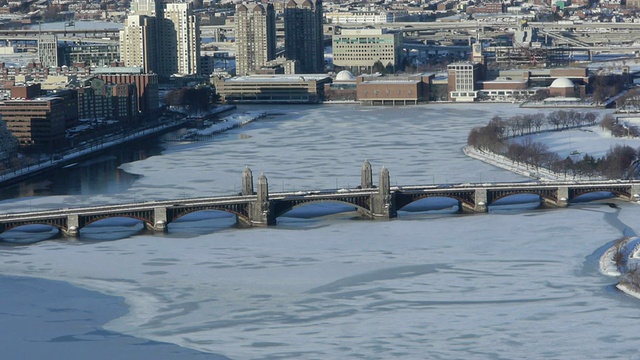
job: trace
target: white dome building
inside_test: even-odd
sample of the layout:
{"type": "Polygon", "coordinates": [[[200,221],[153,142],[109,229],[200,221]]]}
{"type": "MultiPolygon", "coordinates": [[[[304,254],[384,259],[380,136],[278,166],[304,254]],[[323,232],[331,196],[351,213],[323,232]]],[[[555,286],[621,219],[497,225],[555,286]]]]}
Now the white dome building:
{"type": "Polygon", "coordinates": [[[346,70],[342,70],[336,75],[335,82],[352,82],[356,80],[356,78],[350,71],[346,70]]]}
{"type": "Polygon", "coordinates": [[[549,87],[549,91],[550,95],[556,97],[556,96],[567,97],[575,97],[576,92],[575,91],[575,85],[570,79],[566,78],[556,78],[549,87]]]}
{"type": "Polygon", "coordinates": [[[349,70],[341,70],[336,76],[332,83],[325,85],[325,102],[338,101],[356,102],[357,96],[357,79],[349,70]]]}

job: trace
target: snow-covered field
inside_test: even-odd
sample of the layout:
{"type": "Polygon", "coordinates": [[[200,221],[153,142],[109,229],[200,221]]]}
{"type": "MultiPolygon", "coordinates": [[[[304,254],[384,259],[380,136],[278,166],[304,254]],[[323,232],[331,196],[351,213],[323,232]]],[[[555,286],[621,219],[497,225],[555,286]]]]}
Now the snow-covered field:
{"type": "MultiPolygon", "coordinates": [[[[170,225],[168,235],[140,235],[114,241],[49,241],[23,247],[0,247],[0,273],[57,279],[124,298],[131,312],[106,324],[109,330],[227,356],[234,359],[379,359],[544,358],[567,359],[636,357],[639,336],[635,330],[639,301],[615,290],[616,279],[602,274],[599,260],[616,239],[638,235],[639,205],[619,202],[615,207],[599,202],[552,210],[491,209],[489,214],[465,216],[442,213],[404,213],[392,221],[363,221],[354,212],[317,219],[281,218],[277,227],[262,229],[237,229],[224,226],[234,219],[198,217],[170,225]]],[[[127,200],[133,194],[146,199],[229,194],[239,190],[242,170],[248,164],[256,175],[264,171],[273,190],[307,190],[348,187],[360,184],[360,165],[367,158],[378,172],[381,166],[389,168],[393,185],[526,180],[521,176],[465,156],[461,149],[472,126],[484,125],[494,115],[507,117],[515,113],[539,112],[502,104],[474,104],[390,108],[347,106],[242,107],[239,111],[262,110],[280,114],[228,131],[214,140],[188,144],[168,143],[164,154],[122,166],[129,172],[142,175],[125,194],[85,196],[86,205],[127,200]]],[[[41,207],[80,204],[76,196],[12,199],[0,203],[0,212],[36,205],[41,207]]],[[[584,139],[582,151],[602,151],[584,139]]],[[[548,139],[551,145],[561,148],[561,139],[548,139]]]]}
{"type": "MultiPolygon", "coordinates": [[[[624,144],[636,149],[640,148],[640,138],[625,137],[619,138],[612,136],[610,132],[601,128],[599,125],[589,127],[585,127],[578,129],[565,130],[561,132],[546,132],[538,134],[528,135],[524,138],[529,138],[534,141],[543,143],[547,145],[550,151],[559,154],[562,159],[570,156],[580,160],[586,153],[597,158],[605,156],[608,150],[618,144],[624,144]]],[[[640,125],[640,121],[634,120],[631,122],[640,125]]]]}

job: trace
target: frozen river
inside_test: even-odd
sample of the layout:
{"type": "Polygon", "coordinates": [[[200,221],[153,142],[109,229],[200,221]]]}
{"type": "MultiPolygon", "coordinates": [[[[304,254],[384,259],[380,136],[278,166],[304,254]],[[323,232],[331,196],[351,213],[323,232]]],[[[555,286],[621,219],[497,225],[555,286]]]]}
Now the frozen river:
{"type": "MultiPolygon", "coordinates": [[[[599,273],[598,258],[614,240],[637,233],[640,206],[626,203],[589,203],[556,210],[496,210],[484,215],[455,215],[444,213],[403,213],[393,221],[365,221],[350,213],[318,218],[281,218],[277,227],[265,229],[236,229],[229,226],[232,219],[205,214],[170,226],[169,234],[158,236],[144,234],[113,241],[47,241],[27,246],[0,247],[0,273],[64,281],[123,298],[130,312],[116,314],[104,327],[106,331],[177,345],[202,353],[184,353],[183,359],[209,353],[236,359],[417,359],[540,358],[573,359],[637,356],[639,301],[615,290],[616,279],[599,273]]],[[[457,182],[520,181],[522,177],[463,156],[461,149],[472,126],[484,125],[494,115],[508,117],[517,112],[538,112],[502,104],[471,106],[434,105],[396,108],[363,107],[346,105],[266,107],[274,115],[202,143],[166,143],[162,154],[122,165],[127,173],[141,176],[119,191],[104,194],[92,193],[31,197],[0,202],[0,211],[149,199],[230,194],[239,191],[243,166],[268,176],[271,191],[353,187],[360,183],[360,165],[368,158],[377,174],[381,166],[389,168],[393,185],[457,182]]],[[[140,225],[120,223],[114,236],[106,225],[86,231],[87,238],[106,239],[134,234],[140,225]]],[[[243,107],[239,110],[254,110],[259,107],[243,107]]]]}

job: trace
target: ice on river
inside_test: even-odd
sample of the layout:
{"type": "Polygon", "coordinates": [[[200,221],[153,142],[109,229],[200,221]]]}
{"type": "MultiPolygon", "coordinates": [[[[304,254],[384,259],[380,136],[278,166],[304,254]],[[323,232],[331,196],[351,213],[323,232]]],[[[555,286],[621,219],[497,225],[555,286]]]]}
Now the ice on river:
{"type": "MultiPolygon", "coordinates": [[[[483,215],[405,214],[392,221],[359,221],[354,213],[315,219],[280,220],[280,226],[264,229],[221,228],[198,221],[179,225],[184,229],[198,228],[187,237],[176,231],[160,236],[141,235],[115,241],[89,242],[43,242],[29,246],[0,249],[0,273],[62,280],[125,298],[131,312],[107,324],[107,329],[240,359],[306,359],[543,358],[574,359],[636,356],[640,335],[636,333],[638,301],[614,289],[615,280],[599,272],[599,258],[615,239],[636,234],[640,206],[620,202],[616,208],[599,202],[552,210],[498,211],[483,215]]],[[[143,175],[128,192],[111,197],[97,195],[83,200],[87,203],[144,199],[231,194],[239,190],[242,170],[248,164],[256,174],[266,173],[273,191],[353,187],[359,184],[361,162],[369,158],[376,172],[382,165],[390,169],[393,185],[457,182],[518,181],[526,178],[463,156],[461,148],[471,127],[485,124],[490,117],[530,111],[503,105],[490,105],[377,108],[342,106],[286,107],[282,113],[228,132],[211,142],[169,145],[164,154],[122,166],[127,171],[143,175]]],[[[72,196],[39,199],[39,204],[70,203],[72,196]]],[[[3,207],[27,207],[27,199],[2,202],[3,207]]]]}

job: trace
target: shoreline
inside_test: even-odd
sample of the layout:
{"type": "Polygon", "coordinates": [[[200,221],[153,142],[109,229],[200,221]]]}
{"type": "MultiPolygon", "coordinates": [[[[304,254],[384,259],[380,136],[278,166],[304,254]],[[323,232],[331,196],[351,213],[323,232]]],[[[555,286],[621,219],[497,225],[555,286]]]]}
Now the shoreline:
{"type": "Polygon", "coordinates": [[[127,314],[130,310],[124,297],[111,295],[66,281],[26,275],[1,274],[0,283],[7,294],[0,299],[0,305],[4,309],[0,316],[0,320],[9,331],[5,335],[3,354],[8,358],[50,358],[52,353],[65,358],[85,358],[87,353],[92,353],[91,358],[98,360],[125,360],[135,358],[151,358],[171,360],[178,360],[194,357],[215,360],[229,360],[221,354],[209,353],[171,343],[143,338],[109,330],[105,327],[108,323],[127,314]]]}
{"type": "MultiPolygon", "coordinates": [[[[626,265],[621,267],[614,262],[614,257],[619,248],[626,259],[631,259],[639,246],[637,237],[628,237],[620,242],[616,242],[608,249],[604,253],[599,260],[599,270],[603,275],[617,277],[624,276],[626,265]]],[[[527,168],[523,169],[521,165],[513,164],[510,160],[503,156],[497,154],[484,152],[469,146],[464,146],[463,151],[467,156],[484,162],[488,164],[508,170],[521,175],[532,177],[527,168]]],[[[622,284],[618,281],[616,288],[622,292],[637,299],[640,299],[640,290],[636,290],[626,285],[622,284]]],[[[547,169],[537,169],[536,175],[544,174],[546,177],[534,177],[541,181],[559,180],[558,175],[547,169]]]]}
{"type": "Polygon", "coordinates": [[[616,288],[626,294],[635,298],[640,299],[640,292],[634,290],[625,285],[618,283],[617,285],[616,283],[616,288]]]}
{"type": "MultiPolygon", "coordinates": [[[[53,159],[12,171],[0,175],[0,186],[7,186],[12,185],[21,181],[58,168],[62,168],[73,163],[98,154],[117,146],[130,143],[174,130],[194,119],[186,116],[184,118],[167,122],[145,129],[139,129],[120,137],[113,135],[109,137],[100,139],[99,143],[95,144],[89,144],[85,147],[72,149],[68,152],[63,153],[62,157],[58,159],[53,159]]],[[[213,110],[218,110],[209,114],[219,114],[233,110],[237,107],[224,105],[213,110]]]]}
{"type": "Polygon", "coordinates": [[[559,174],[542,167],[535,169],[513,161],[504,156],[490,152],[486,152],[475,148],[466,144],[462,149],[463,153],[467,156],[486,163],[512,172],[524,176],[542,181],[556,181],[579,180],[583,179],[574,176],[569,178],[563,174],[559,174]]]}

